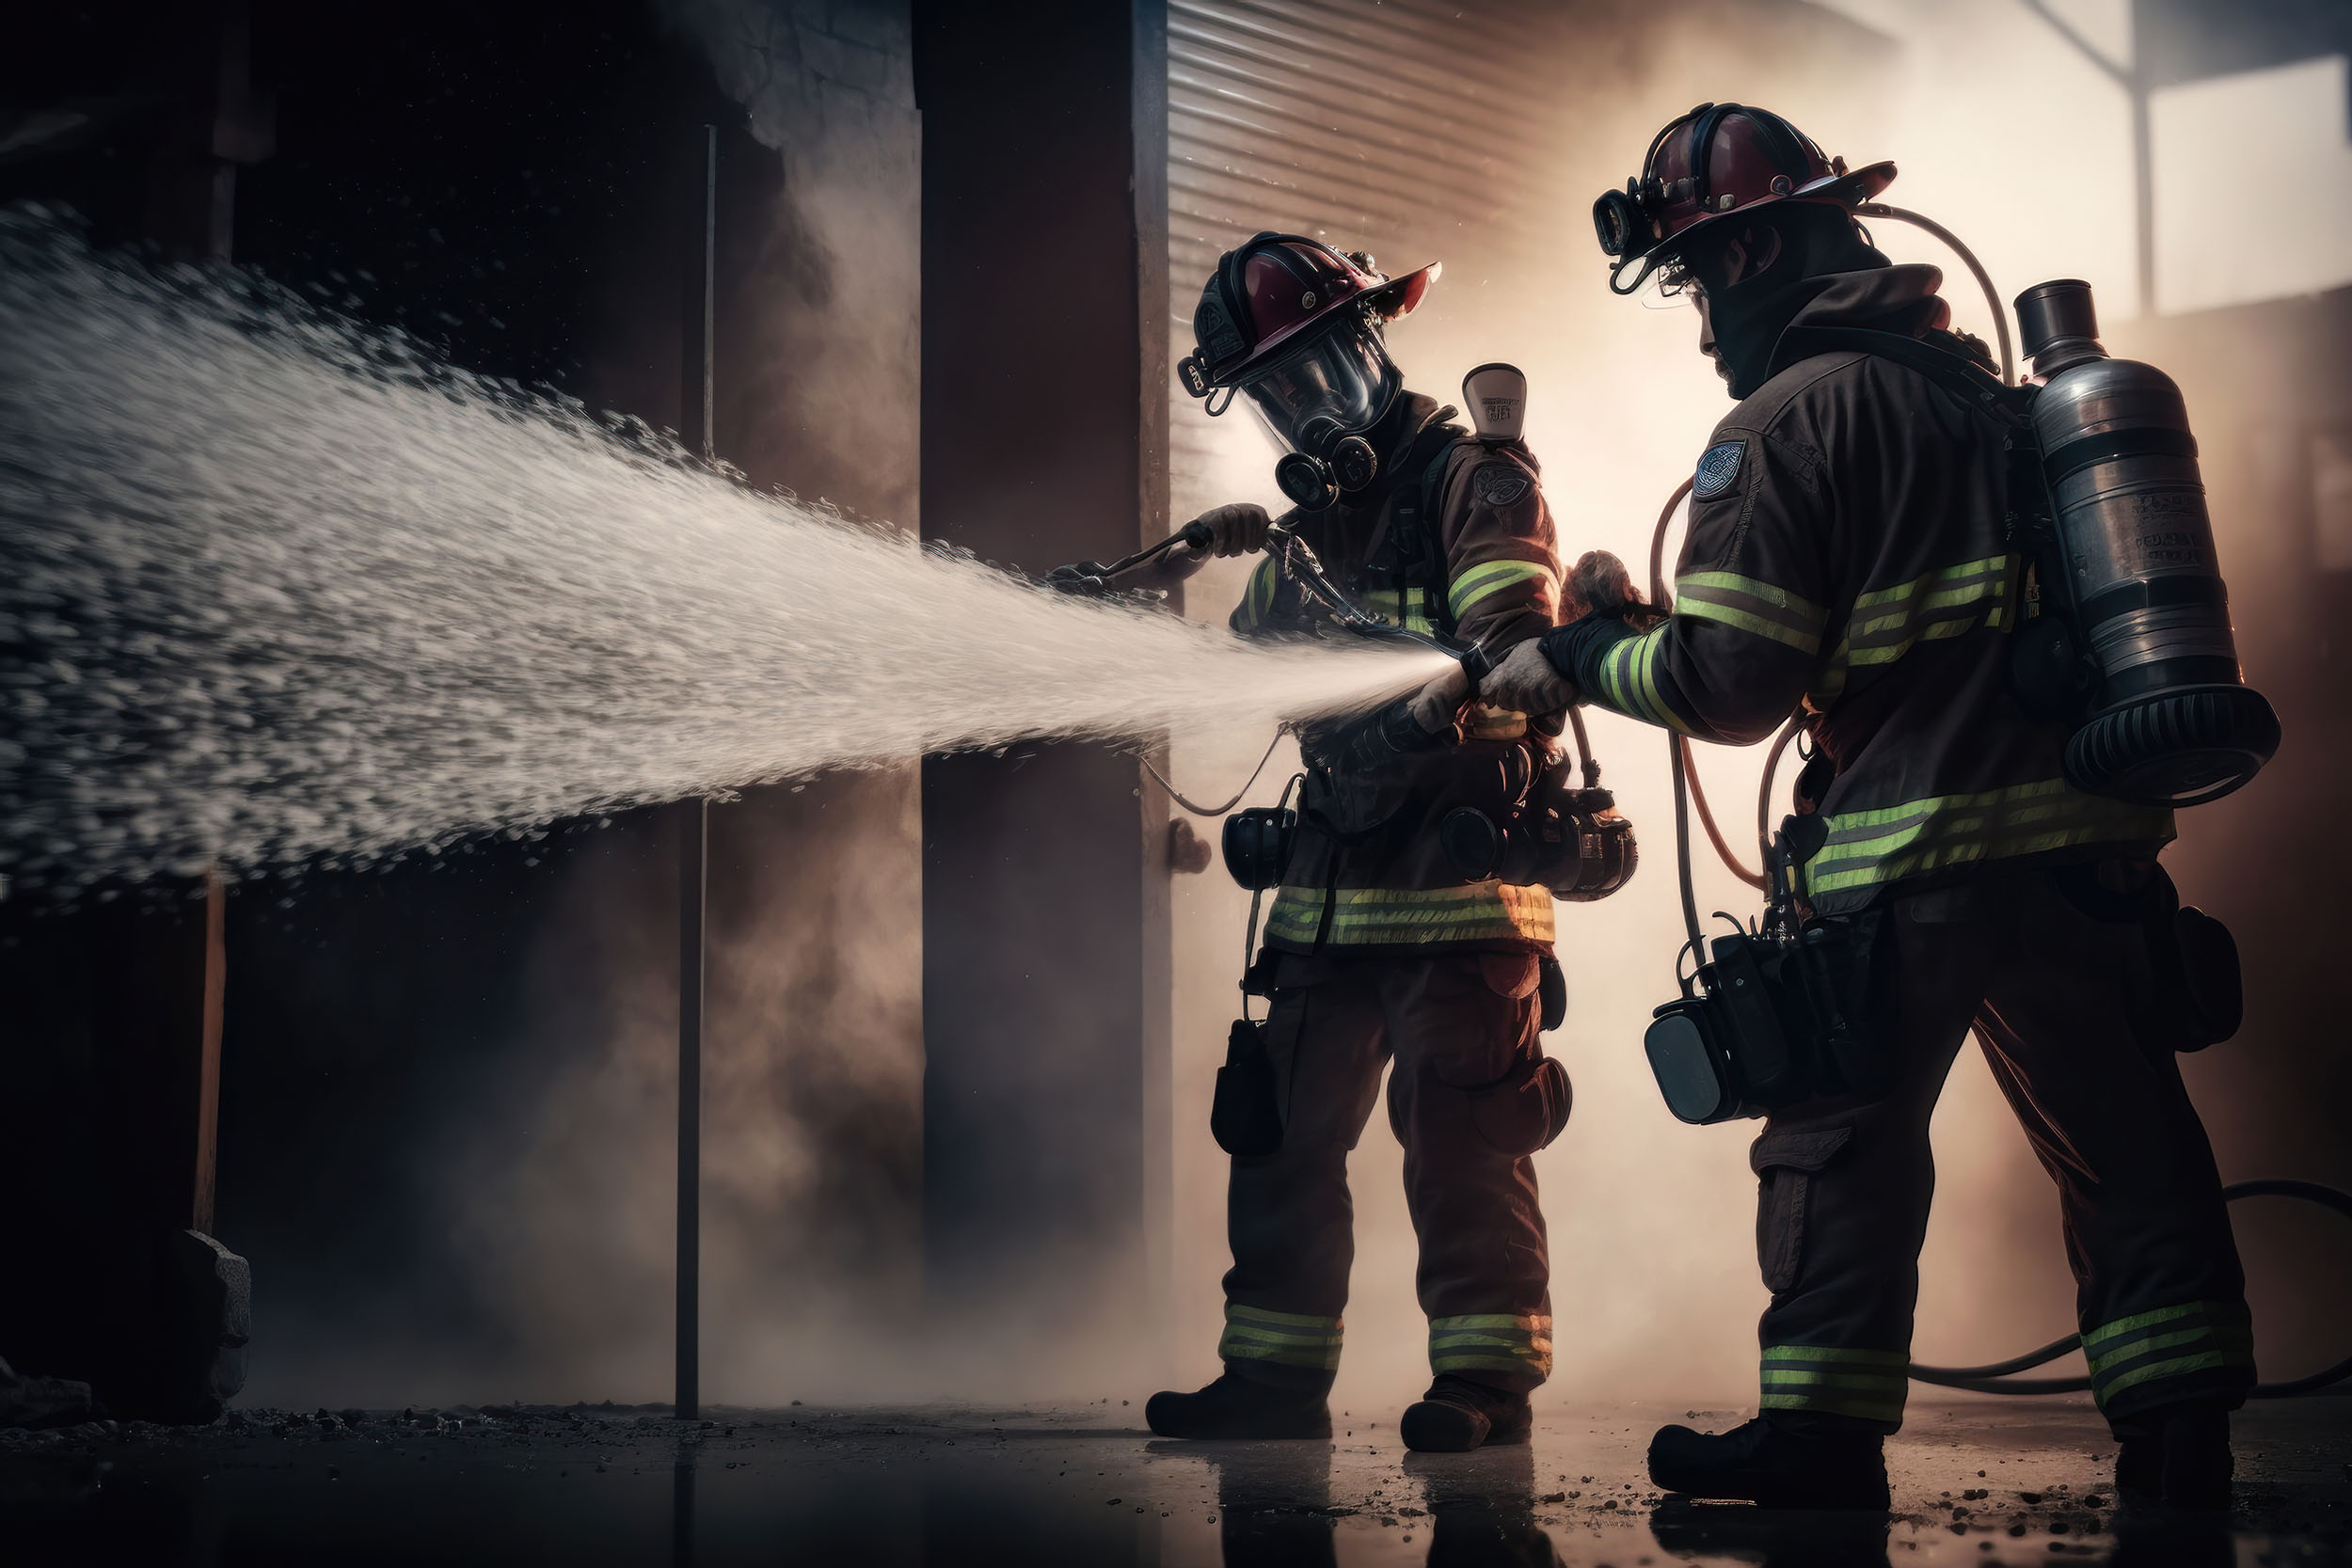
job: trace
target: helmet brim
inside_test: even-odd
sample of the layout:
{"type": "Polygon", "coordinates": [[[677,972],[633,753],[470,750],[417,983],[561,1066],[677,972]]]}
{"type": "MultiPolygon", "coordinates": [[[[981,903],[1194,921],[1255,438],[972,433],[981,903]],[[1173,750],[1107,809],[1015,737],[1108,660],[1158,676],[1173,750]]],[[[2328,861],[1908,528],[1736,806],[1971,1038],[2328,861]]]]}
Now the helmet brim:
{"type": "Polygon", "coordinates": [[[1612,269],[1611,288],[1620,294],[1635,293],[1657,267],[1674,260],[1697,236],[1731,220],[1742,218],[1785,202],[1798,201],[1836,204],[1851,211],[1878,197],[1896,178],[1897,166],[1892,161],[1883,161],[1843,173],[1824,177],[1782,195],[1768,196],[1729,210],[1701,217],[1643,249],[1621,258],[1612,269]],[[1640,263],[1630,281],[1622,280],[1627,269],[1640,263]]]}
{"type": "Polygon", "coordinates": [[[1286,356],[1291,347],[1327,325],[1333,316],[1353,307],[1369,308],[1384,321],[1396,321],[1411,313],[1425,296],[1429,287],[1441,274],[1442,262],[1434,262],[1359,293],[1343,295],[1267,339],[1251,356],[1217,380],[1219,385],[1237,385],[1286,356]]]}

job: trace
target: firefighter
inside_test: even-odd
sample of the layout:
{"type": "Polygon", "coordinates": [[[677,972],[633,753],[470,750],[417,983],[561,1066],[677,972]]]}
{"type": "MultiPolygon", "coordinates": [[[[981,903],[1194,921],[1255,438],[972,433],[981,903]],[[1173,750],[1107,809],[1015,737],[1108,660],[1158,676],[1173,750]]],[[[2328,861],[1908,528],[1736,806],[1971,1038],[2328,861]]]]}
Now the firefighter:
{"type": "MultiPolygon", "coordinates": [[[[1434,1383],[1400,1423],[1409,1447],[1447,1451],[1528,1439],[1528,1393],[1548,1376],[1552,1354],[1545,1228],[1531,1156],[1555,1137],[1567,1114],[1567,1080],[1538,1041],[1554,920],[1546,890],[1463,879],[1441,852],[1437,824],[1484,781],[1548,756],[1559,721],[1536,728],[1523,713],[1470,703],[1458,666],[1381,716],[1304,729],[1300,826],[1245,989],[1268,1002],[1262,1038],[1280,1138],[1273,1153],[1235,1155],[1231,1167],[1223,1375],[1197,1393],[1160,1392],[1145,1412],[1153,1432],[1177,1438],[1327,1437],[1353,1246],[1346,1167],[1390,1064],[1388,1121],[1403,1146],[1434,1383]],[[1410,725],[1406,747],[1367,760],[1360,738],[1410,725]]],[[[1199,307],[1185,384],[1216,412],[1239,396],[1283,452],[1280,483],[1302,504],[1282,517],[1355,604],[1419,630],[1445,633],[1501,656],[1553,628],[1561,592],[1553,532],[1532,453],[1515,438],[1484,439],[1451,421],[1455,410],[1404,388],[1384,328],[1415,308],[1438,271],[1435,265],[1392,279],[1311,239],[1264,232],[1223,259],[1199,307]]],[[[1278,554],[1258,563],[1230,624],[1248,638],[1309,634],[1320,622],[1314,604],[1278,554]]],[[[1172,571],[1263,547],[1275,520],[1257,505],[1235,504],[1204,515],[1214,546],[1182,553],[1172,571]]]]}
{"type": "Polygon", "coordinates": [[[2177,1022],[2158,1007],[2149,934],[2177,898],[2155,857],[2174,832],[2170,813],[2074,792],[2061,779],[2065,723],[2030,718],[2010,683],[2011,642],[2027,605],[2026,567],[2009,528],[2002,430],[1944,380],[1878,353],[1808,346],[1809,328],[1874,328],[1985,362],[1981,345],[1951,332],[1936,268],[1888,264],[1851,216],[1893,177],[1891,164],[1850,172],[1774,114],[1706,104],[1659,133],[1638,182],[1596,206],[1621,293],[1651,269],[1697,307],[1700,343],[1738,401],[1698,458],[1671,615],[1642,632],[1606,605],[1517,651],[1481,689],[1534,713],[1577,699],[1706,741],[1754,743],[1800,705],[1815,755],[1798,781],[1803,895],[1815,915],[1851,923],[1876,952],[1882,1082],[1873,1092],[1809,1100],[1771,1116],[1750,1154],[1760,1186],[1757,1249],[1771,1302],[1762,1319],[1760,1417],[1720,1435],[1666,1426],[1648,1452],[1655,1483],[1677,1493],[1788,1506],[1885,1508],[1883,1442],[1902,1421],[1921,1244],[1932,1186],[1929,1120],[1948,1069],[1972,1025],[1999,1085],[2057,1185],[2095,1398],[2120,1442],[2116,1480],[2123,1494],[2191,1507],[2227,1506],[2231,1467],[2228,1416],[2254,1382],[2243,1284],[2210,1147],[2174,1062],[2177,1022]]]}

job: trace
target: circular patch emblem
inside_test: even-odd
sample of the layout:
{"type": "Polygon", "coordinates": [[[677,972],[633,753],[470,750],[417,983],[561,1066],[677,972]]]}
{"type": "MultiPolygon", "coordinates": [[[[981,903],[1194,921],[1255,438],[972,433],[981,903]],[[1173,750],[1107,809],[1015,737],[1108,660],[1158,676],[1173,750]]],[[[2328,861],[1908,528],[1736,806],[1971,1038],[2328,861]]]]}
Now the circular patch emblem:
{"type": "Polygon", "coordinates": [[[1692,499],[1698,501],[1712,499],[1728,492],[1737,481],[1744,454],[1744,442],[1737,439],[1719,443],[1708,449],[1698,461],[1693,478],[1692,499]]]}
{"type": "Polygon", "coordinates": [[[1488,506],[1500,509],[1513,505],[1528,493],[1533,482],[1523,471],[1508,462],[1489,463],[1476,472],[1474,488],[1477,499],[1488,506]]]}

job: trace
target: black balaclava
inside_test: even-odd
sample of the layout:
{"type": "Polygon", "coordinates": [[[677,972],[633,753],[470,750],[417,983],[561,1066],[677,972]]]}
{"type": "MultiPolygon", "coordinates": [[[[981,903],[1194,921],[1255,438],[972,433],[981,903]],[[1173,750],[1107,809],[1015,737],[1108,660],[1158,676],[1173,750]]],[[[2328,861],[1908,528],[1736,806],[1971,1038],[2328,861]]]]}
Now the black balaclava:
{"type": "Polygon", "coordinates": [[[1773,351],[1784,330],[1800,311],[1828,287],[1837,274],[1890,266],[1889,259],[1867,242],[1842,209],[1819,203],[1788,203],[1770,215],[1758,214],[1758,226],[1768,222],[1781,233],[1782,251],[1772,264],[1735,285],[1707,289],[1714,342],[1729,373],[1729,392],[1734,399],[1744,399],[1759,388],[1773,372],[1773,351]]]}

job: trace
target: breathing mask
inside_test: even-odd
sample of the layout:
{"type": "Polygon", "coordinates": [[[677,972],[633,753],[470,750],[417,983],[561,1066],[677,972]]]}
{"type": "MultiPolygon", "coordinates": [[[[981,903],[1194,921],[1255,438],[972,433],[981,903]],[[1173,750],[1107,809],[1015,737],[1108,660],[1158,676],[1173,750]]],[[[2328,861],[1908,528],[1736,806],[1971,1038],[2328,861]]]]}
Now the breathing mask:
{"type": "Polygon", "coordinates": [[[1284,453],[1276,466],[1276,481],[1287,499],[1303,509],[1319,510],[1333,504],[1343,493],[1362,490],[1379,474],[1379,454],[1365,436],[1390,409],[1402,388],[1402,374],[1386,354],[1376,326],[1359,319],[1318,333],[1246,382],[1240,388],[1269,436],[1284,453]]]}

